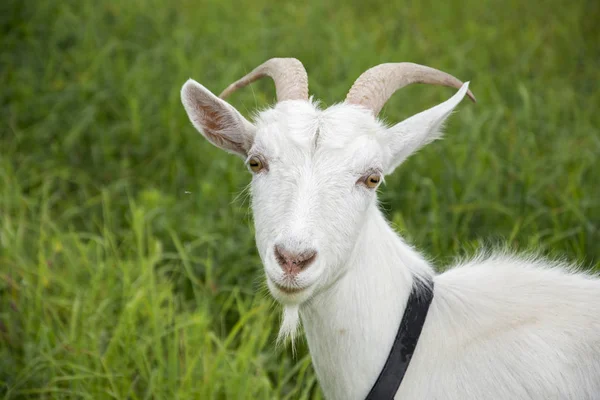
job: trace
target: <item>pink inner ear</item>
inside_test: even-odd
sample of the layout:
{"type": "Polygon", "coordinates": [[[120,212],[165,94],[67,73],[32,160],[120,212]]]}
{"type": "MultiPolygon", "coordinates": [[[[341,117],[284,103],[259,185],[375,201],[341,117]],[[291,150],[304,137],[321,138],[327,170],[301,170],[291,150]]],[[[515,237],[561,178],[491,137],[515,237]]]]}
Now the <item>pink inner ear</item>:
{"type": "Polygon", "coordinates": [[[240,153],[245,153],[244,146],[240,143],[234,141],[223,133],[227,131],[227,125],[226,120],[229,118],[218,112],[215,108],[205,104],[200,103],[196,105],[198,113],[194,119],[197,125],[203,127],[203,132],[207,139],[217,146],[240,153]]]}
{"type": "Polygon", "coordinates": [[[198,112],[195,121],[198,125],[204,127],[205,131],[210,131],[210,134],[217,134],[215,133],[224,129],[222,125],[221,116],[214,108],[205,104],[200,103],[196,105],[198,112]]]}

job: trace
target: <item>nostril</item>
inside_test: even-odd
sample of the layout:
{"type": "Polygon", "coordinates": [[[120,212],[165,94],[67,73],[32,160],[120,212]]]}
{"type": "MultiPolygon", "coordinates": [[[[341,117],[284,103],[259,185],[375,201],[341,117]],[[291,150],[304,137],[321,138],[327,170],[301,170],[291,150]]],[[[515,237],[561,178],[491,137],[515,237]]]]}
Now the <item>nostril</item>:
{"type": "Polygon", "coordinates": [[[286,263],[286,259],[283,253],[284,251],[280,245],[275,245],[274,251],[275,257],[279,265],[282,266],[286,263]]]}
{"type": "Polygon", "coordinates": [[[299,273],[302,270],[306,268],[313,263],[317,255],[317,251],[313,249],[309,249],[299,252],[292,252],[279,245],[275,245],[274,254],[277,261],[280,266],[286,273],[294,275],[299,273]]]}
{"type": "Polygon", "coordinates": [[[317,253],[316,251],[311,249],[311,250],[306,251],[300,255],[300,258],[301,268],[306,268],[311,264],[313,263],[316,258],[317,253]]]}

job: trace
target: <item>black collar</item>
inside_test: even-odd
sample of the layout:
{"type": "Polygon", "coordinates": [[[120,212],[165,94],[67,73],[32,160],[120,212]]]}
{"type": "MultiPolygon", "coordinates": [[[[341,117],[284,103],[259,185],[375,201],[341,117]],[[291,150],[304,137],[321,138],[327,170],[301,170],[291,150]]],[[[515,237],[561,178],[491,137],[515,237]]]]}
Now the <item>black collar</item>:
{"type": "Polygon", "coordinates": [[[433,290],[434,286],[433,281],[429,278],[426,282],[414,284],[407,303],[397,334],[386,362],[375,383],[365,400],[384,400],[393,399],[404,377],[416,347],[425,322],[428,311],[433,298],[433,290]]]}

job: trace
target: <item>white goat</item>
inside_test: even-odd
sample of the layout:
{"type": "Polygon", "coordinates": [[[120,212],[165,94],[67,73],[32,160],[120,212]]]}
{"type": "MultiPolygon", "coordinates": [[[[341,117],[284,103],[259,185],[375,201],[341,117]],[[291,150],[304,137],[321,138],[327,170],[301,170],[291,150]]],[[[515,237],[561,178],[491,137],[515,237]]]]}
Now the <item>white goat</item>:
{"type": "Polygon", "coordinates": [[[600,279],[575,271],[571,266],[536,259],[502,255],[482,256],[437,275],[424,257],[404,242],[388,224],[377,205],[376,190],[384,175],[389,174],[411,154],[440,136],[443,123],[466,94],[474,99],[466,84],[441,71],[410,63],[384,64],[366,71],[353,86],[344,102],[322,110],[308,98],[307,75],[300,61],[293,59],[271,59],[231,86],[222,94],[221,98],[265,75],[274,79],[279,100],[275,107],[259,113],[251,124],[236,109],[191,79],[182,88],[182,101],[193,125],[214,145],[244,158],[253,175],[251,188],[257,247],[264,265],[267,284],[273,296],[284,305],[283,334],[294,334],[300,316],[318,378],[327,399],[361,399],[367,395],[387,359],[413,284],[434,279],[434,296],[413,358],[395,399],[600,399],[600,279]],[[414,82],[438,84],[460,88],[452,98],[389,128],[376,118],[381,108],[395,90],[414,82]]]}

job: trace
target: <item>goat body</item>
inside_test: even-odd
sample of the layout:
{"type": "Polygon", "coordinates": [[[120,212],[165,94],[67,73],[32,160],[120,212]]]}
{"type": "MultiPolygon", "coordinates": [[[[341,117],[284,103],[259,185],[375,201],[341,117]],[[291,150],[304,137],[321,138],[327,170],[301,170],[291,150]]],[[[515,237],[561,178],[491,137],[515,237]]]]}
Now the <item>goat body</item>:
{"type": "Polygon", "coordinates": [[[332,399],[361,399],[365,397],[383,367],[398,328],[414,280],[433,275],[435,284],[434,297],[417,348],[395,399],[600,399],[600,282],[565,265],[547,263],[536,259],[521,259],[508,255],[480,257],[435,276],[429,264],[390,228],[378,209],[374,208],[352,254],[347,273],[329,290],[315,296],[299,308],[314,366],[326,397],[332,399]]]}

